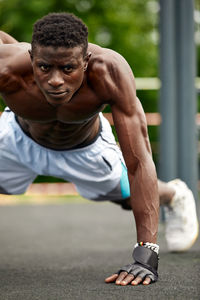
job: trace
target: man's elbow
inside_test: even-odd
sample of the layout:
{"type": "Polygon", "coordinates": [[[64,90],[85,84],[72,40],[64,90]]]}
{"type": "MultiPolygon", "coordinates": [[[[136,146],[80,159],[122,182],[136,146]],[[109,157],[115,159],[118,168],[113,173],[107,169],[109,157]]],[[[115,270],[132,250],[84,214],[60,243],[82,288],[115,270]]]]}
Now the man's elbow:
{"type": "Polygon", "coordinates": [[[127,168],[129,172],[129,174],[133,176],[137,176],[137,174],[143,175],[147,173],[150,174],[150,173],[155,174],[155,165],[153,161],[151,153],[148,152],[148,150],[145,156],[146,157],[141,158],[137,158],[133,161],[127,164],[127,168]]]}
{"type": "MultiPolygon", "coordinates": [[[[12,77],[10,68],[7,66],[4,66],[0,67],[0,92],[3,93],[6,91],[7,87],[9,87],[11,82],[11,79],[12,77]]],[[[1,59],[0,61],[1,63],[1,59]]]]}

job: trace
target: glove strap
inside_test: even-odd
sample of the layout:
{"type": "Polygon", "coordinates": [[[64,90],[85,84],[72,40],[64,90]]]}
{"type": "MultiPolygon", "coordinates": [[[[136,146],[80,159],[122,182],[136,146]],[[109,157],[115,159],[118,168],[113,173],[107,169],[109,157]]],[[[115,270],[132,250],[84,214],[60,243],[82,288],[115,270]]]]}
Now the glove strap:
{"type": "Polygon", "coordinates": [[[144,246],[139,246],[135,248],[134,248],[132,256],[135,261],[135,263],[139,263],[140,264],[151,271],[156,275],[157,275],[158,263],[159,257],[158,259],[158,254],[149,248],[143,247],[144,246]]]}

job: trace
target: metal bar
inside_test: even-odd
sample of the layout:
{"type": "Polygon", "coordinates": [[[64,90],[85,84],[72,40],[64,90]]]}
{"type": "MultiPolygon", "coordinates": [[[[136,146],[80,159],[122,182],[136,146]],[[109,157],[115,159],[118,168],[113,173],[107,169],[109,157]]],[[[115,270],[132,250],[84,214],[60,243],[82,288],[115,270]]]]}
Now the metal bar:
{"type": "Polygon", "coordinates": [[[160,34],[161,38],[160,47],[160,75],[162,83],[160,93],[160,110],[162,117],[162,122],[160,130],[160,160],[158,173],[161,180],[168,181],[176,177],[177,177],[177,135],[176,128],[177,130],[176,117],[176,79],[175,48],[175,34],[174,30],[175,26],[174,9],[174,0],[160,0],[160,34]]]}
{"type": "Polygon", "coordinates": [[[178,133],[177,137],[178,141],[178,177],[184,180],[190,186],[197,199],[198,166],[197,155],[197,128],[195,119],[197,108],[197,97],[195,89],[195,77],[196,73],[194,33],[194,21],[193,16],[194,8],[194,4],[193,0],[176,0],[175,7],[176,33],[176,72],[177,80],[176,78],[177,90],[176,92],[177,96],[177,123],[178,133]]]}

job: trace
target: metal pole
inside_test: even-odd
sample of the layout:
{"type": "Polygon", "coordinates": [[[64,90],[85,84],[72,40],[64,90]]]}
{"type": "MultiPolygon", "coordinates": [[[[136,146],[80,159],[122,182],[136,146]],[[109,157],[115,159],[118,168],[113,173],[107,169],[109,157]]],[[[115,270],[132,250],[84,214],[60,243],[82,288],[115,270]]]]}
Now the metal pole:
{"type": "Polygon", "coordinates": [[[160,94],[160,110],[162,117],[162,123],[160,129],[160,153],[159,176],[161,180],[168,181],[177,177],[177,135],[176,128],[177,130],[176,115],[176,75],[175,52],[175,23],[174,0],[160,0],[160,35],[161,39],[160,44],[160,76],[162,84],[160,94]]]}
{"type": "Polygon", "coordinates": [[[175,8],[176,32],[176,77],[177,89],[176,93],[177,97],[177,120],[178,136],[177,134],[178,142],[178,177],[186,182],[192,190],[196,198],[198,197],[197,190],[198,174],[197,151],[197,128],[195,118],[196,120],[197,104],[197,97],[195,87],[195,77],[196,73],[194,33],[194,20],[193,16],[194,10],[194,4],[193,0],[176,0],[175,8]]]}

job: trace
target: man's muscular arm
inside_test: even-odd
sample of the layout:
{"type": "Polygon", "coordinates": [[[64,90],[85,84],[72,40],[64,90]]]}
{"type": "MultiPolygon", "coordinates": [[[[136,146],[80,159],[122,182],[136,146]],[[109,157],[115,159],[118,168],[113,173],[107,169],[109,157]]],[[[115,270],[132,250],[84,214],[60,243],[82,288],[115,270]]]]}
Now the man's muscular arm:
{"type": "MultiPolygon", "coordinates": [[[[123,108],[118,109],[114,104],[112,110],[115,125],[121,147],[126,163],[128,170],[129,179],[131,194],[131,205],[135,217],[137,234],[137,242],[150,243],[154,244],[157,248],[156,242],[157,234],[159,210],[159,200],[157,182],[157,178],[154,164],[151,155],[146,126],[146,121],[144,117],[144,114],[138,99],[136,99],[136,111],[127,115],[123,113],[123,108]]],[[[142,282],[146,285],[157,280],[158,255],[149,249],[148,253],[141,254],[139,261],[135,259],[135,253],[136,249],[134,249],[133,256],[135,262],[124,267],[116,274],[106,279],[106,282],[116,282],[116,284],[126,285],[130,283],[136,285],[142,282]],[[149,256],[149,261],[153,260],[153,264],[145,263],[146,254],[149,256]]],[[[141,251],[143,247],[139,247],[136,251],[141,251]]]]}
{"type": "MultiPolygon", "coordinates": [[[[137,234],[137,242],[143,242],[156,243],[159,215],[159,200],[157,182],[157,177],[154,164],[152,158],[151,150],[147,131],[147,127],[145,115],[141,104],[139,100],[136,96],[136,92],[134,78],[130,68],[123,58],[112,52],[107,64],[107,70],[104,75],[105,79],[104,84],[104,90],[108,91],[111,98],[110,102],[115,126],[119,141],[128,170],[131,193],[131,205],[135,217],[137,234]]],[[[128,272],[120,272],[106,279],[106,282],[114,282],[124,285],[131,283],[135,285],[143,281],[144,284],[148,284],[152,281],[156,280],[156,276],[148,268],[148,263],[145,262],[147,268],[140,264],[143,276],[128,274],[128,272]]],[[[148,253],[151,262],[152,256],[157,260],[153,253],[151,256],[151,249],[148,253]]],[[[141,246],[136,252],[140,252],[141,246]]],[[[139,253],[139,260],[141,261],[139,253]]],[[[134,253],[134,259],[136,257],[134,253]]],[[[157,273],[155,268],[155,274],[157,273]]]]}

